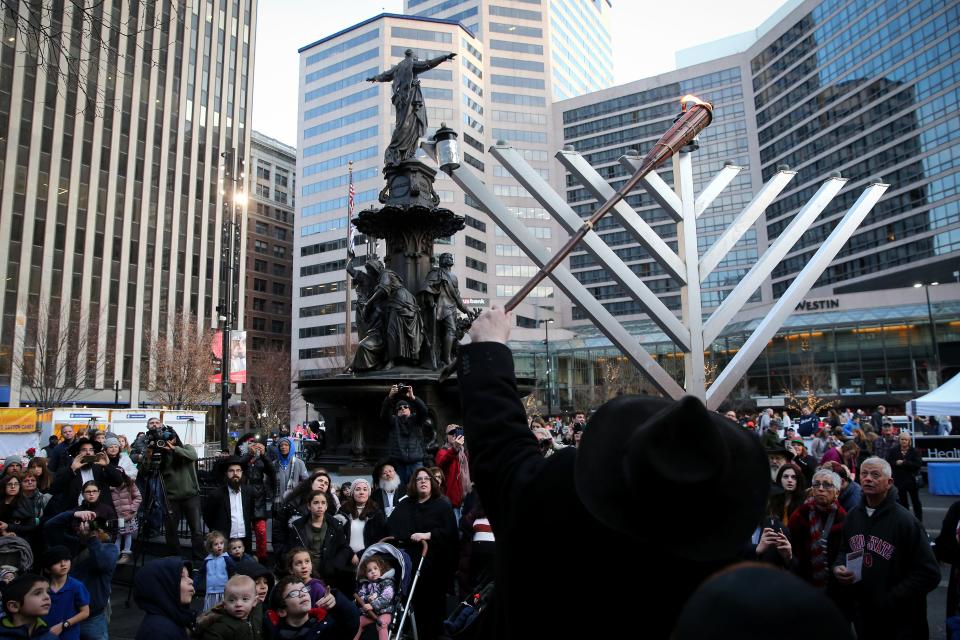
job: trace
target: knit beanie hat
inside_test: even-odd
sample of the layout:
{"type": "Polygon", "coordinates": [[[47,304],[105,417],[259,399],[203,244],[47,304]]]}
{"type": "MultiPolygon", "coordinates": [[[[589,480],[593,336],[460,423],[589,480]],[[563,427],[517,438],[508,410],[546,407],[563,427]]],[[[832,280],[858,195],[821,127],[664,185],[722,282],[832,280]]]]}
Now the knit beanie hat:
{"type": "Polygon", "coordinates": [[[43,556],[41,566],[46,569],[55,564],[63,560],[72,560],[72,555],[66,546],[58,545],[49,548],[43,556]]]}
{"type": "Polygon", "coordinates": [[[107,437],[104,442],[104,448],[115,446],[119,447],[120,443],[119,439],[115,437],[107,437]]]}
{"type": "Polygon", "coordinates": [[[13,454],[9,456],[4,460],[4,468],[8,467],[13,464],[16,464],[22,466],[23,464],[22,458],[19,455],[13,454]]]}

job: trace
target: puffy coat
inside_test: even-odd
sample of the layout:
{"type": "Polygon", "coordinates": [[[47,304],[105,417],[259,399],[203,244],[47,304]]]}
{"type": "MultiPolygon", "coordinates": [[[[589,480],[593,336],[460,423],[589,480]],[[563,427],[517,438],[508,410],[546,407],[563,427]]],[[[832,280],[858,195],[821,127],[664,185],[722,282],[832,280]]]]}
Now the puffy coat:
{"type": "Polygon", "coordinates": [[[389,425],[389,454],[392,460],[403,464],[422,463],[426,457],[426,443],[433,438],[430,434],[425,433],[424,423],[429,414],[426,406],[418,397],[411,400],[398,397],[395,401],[388,396],[384,400],[381,411],[381,418],[383,422],[389,425]],[[406,421],[401,421],[392,410],[395,403],[402,399],[410,403],[412,408],[411,416],[406,421]]]}

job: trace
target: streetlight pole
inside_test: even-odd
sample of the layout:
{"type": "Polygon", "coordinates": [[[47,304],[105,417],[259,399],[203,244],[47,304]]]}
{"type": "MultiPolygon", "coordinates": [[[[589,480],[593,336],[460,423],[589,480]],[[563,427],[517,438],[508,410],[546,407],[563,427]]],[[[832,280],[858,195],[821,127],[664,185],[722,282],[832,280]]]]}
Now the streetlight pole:
{"type": "Polygon", "coordinates": [[[220,384],[221,400],[219,427],[221,450],[229,450],[228,429],[228,415],[230,394],[230,335],[231,329],[238,319],[238,301],[239,295],[237,278],[241,240],[241,227],[242,219],[237,219],[236,208],[243,205],[243,176],[244,163],[242,157],[238,163],[238,171],[235,176],[235,155],[233,150],[227,150],[220,155],[224,158],[224,209],[221,240],[221,275],[220,302],[217,308],[221,333],[221,380],[220,384]]]}
{"type": "Polygon", "coordinates": [[[549,324],[554,323],[553,318],[539,321],[545,326],[545,348],[547,361],[546,366],[547,398],[547,407],[548,417],[552,416],[552,382],[551,378],[552,370],[552,362],[550,353],[549,338],[549,324]]]}
{"type": "Polygon", "coordinates": [[[939,282],[930,282],[929,284],[925,283],[915,283],[914,288],[924,287],[928,315],[928,319],[932,342],[934,365],[936,381],[938,387],[941,379],[941,367],[938,342],[929,291],[929,286],[937,286],[939,282]]]}

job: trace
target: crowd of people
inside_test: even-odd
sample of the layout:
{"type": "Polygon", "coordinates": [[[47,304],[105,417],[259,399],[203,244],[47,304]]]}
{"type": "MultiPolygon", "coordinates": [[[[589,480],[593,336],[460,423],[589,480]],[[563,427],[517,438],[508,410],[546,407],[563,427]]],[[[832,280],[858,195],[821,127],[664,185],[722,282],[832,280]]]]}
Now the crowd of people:
{"type": "MultiPolygon", "coordinates": [[[[898,434],[880,406],[873,415],[832,425],[805,411],[794,419],[768,411],[756,416],[711,412],[696,398],[617,397],[588,415],[580,410],[567,420],[527,416],[514,379],[508,315],[495,307],[476,320],[458,361],[464,424],[445,424],[436,443],[428,408],[408,384],[391,385],[383,400],[381,418],[389,434],[389,457],[371,474],[336,485],[327,469],[308,469],[285,433],[273,440],[247,433],[209,469],[198,469],[196,450],[154,419],[134,442],[102,431],[78,434],[68,427],[32,459],[6,458],[0,477],[0,574],[2,597],[1,638],[109,639],[110,597],[117,566],[131,565],[134,600],[145,614],[136,638],[264,639],[385,637],[405,612],[414,616],[420,639],[456,636],[468,628],[483,637],[512,638],[622,635],[629,628],[653,637],[698,638],[770,637],[761,625],[776,619],[780,635],[787,637],[862,638],[927,638],[926,595],[940,582],[938,559],[960,567],[960,502],[948,515],[934,551],[923,528],[917,486],[920,458],[906,430],[898,434]],[[569,588],[570,610],[559,615],[552,595],[561,584],[569,588]],[[163,540],[169,557],[147,559],[150,541],[163,540]],[[191,547],[181,548],[181,533],[187,533],[191,547]]],[[[956,609],[958,576],[952,577],[951,606],[956,609]]]]}

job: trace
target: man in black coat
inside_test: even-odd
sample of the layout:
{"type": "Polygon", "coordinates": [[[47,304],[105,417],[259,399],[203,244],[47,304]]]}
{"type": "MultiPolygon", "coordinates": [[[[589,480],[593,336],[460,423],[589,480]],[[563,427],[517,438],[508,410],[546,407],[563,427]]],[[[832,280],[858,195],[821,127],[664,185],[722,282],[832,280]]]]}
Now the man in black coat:
{"type": "Polygon", "coordinates": [[[837,581],[854,601],[853,621],[858,637],[874,640],[929,637],[925,598],[940,582],[940,570],[922,524],[908,511],[896,502],[891,468],[888,462],[872,456],[862,463],[859,478],[863,492],[863,501],[848,514],[844,524],[840,553],[833,571],[837,581]],[[848,566],[847,553],[863,552],[858,562],[861,578],[856,582],[856,574],[848,566]]]}
{"type": "Polygon", "coordinates": [[[45,510],[45,517],[49,518],[62,512],[78,506],[82,485],[86,482],[92,480],[96,482],[100,490],[101,501],[112,509],[110,487],[119,486],[123,483],[124,473],[120,468],[109,464],[109,460],[100,443],[84,438],[75,439],[66,453],[69,465],[62,467],[55,477],[49,493],[53,496],[45,510]]]}
{"type": "Polygon", "coordinates": [[[599,408],[586,426],[579,449],[565,448],[544,459],[530,430],[516,384],[512,355],[506,344],[513,318],[494,306],[473,322],[470,344],[460,346],[458,373],[467,446],[471,452],[471,475],[497,541],[493,629],[486,629],[488,638],[620,637],[631,628],[641,629],[645,638],[667,638],[684,603],[704,578],[731,561],[762,517],[769,484],[768,463],[756,438],[689,396],[680,401],[622,395],[599,408]],[[572,607],[558,613],[554,593],[560,584],[569,591],[572,607]],[[635,590],[640,583],[649,586],[640,597],[635,590]]]}
{"type": "Polygon", "coordinates": [[[242,538],[247,551],[251,549],[251,539],[253,531],[254,498],[252,489],[242,482],[243,468],[242,461],[236,458],[229,458],[223,465],[226,482],[206,499],[203,506],[203,517],[208,529],[219,531],[227,538],[242,538]]]}
{"type": "Polygon", "coordinates": [[[406,385],[401,389],[399,385],[393,385],[383,402],[381,412],[381,420],[389,427],[389,454],[403,486],[407,485],[413,473],[418,467],[423,465],[426,458],[426,444],[434,438],[424,424],[429,416],[427,407],[419,398],[415,397],[412,386],[406,385]]]}
{"type": "Polygon", "coordinates": [[[75,439],[73,426],[65,425],[61,430],[62,442],[51,451],[48,456],[48,468],[54,475],[62,468],[70,465],[72,460],[68,450],[73,444],[75,439]]]}

